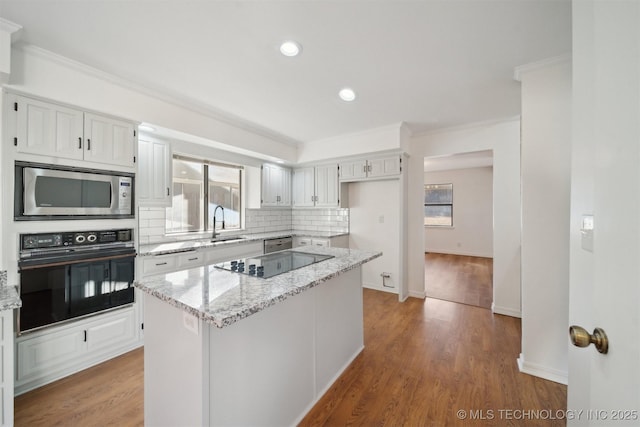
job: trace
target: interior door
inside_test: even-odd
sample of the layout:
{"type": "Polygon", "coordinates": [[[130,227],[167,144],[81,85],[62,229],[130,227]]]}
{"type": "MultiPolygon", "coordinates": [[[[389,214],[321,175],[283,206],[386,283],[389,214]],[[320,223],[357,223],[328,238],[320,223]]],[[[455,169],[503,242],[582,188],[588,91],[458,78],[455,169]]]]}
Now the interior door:
{"type": "Polygon", "coordinates": [[[570,300],[570,323],[584,327],[589,333],[598,326],[605,331],[609,340],[608,354],[600,354],[592,345],[586,348],[569,347],[568,425],[640,425],[640,259],[640,2],[633,1],[619,2],[580,1],[573,3],[573,115],[570,300]],[[588,232],[590,215],[593,215],[593,233],[588,232]]]}

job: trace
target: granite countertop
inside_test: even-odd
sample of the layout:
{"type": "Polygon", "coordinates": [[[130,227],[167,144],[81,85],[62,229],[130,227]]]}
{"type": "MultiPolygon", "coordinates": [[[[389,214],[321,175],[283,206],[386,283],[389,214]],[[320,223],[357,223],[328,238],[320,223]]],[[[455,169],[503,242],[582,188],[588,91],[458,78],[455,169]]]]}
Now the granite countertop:
{"type": "Polygon", "coordinates": [[[249,276],[219,269],[212,265],[149,277],[133,283],[137,288],[220,328],[227,326],[288,298],[320,284],[376,258],[381,256],[382,252],[365,251],[339,248],[305,247],[302,252],[331,255],[335,257],[330,259],[266,279],[249,276]]]}
{"type": "Polygon", "coordinates": [[[326,232],[295,230],[286,230],[284,231],[248,234],[241,234],[234,236],[224,236],[224,238],[232,239],[234,237],[238,237],[238,239],[223,241],[212,242],[210,238],[168,242],[145,245],[140,245],[138,256],[161,255],[184,252],[210,247],[216,247],[233,244],[240,244],[253,242],[260,240],[287,237],[291,236],[302,237],[330,238],[350,234],[343,232],[326,232]]]}
{"type": "Polygon", "coordinates": [[[0,311],[11,310],[22,307],[22,304],[17,288],[12,286],[0,286],[0,311]]]}
{"type": "Polygon", "coordinates": [[[0,273],[0,311],[10,310],[20,308],[22,304],[17,287],[7,285],[7,271],[3,269],[0,273]]]}

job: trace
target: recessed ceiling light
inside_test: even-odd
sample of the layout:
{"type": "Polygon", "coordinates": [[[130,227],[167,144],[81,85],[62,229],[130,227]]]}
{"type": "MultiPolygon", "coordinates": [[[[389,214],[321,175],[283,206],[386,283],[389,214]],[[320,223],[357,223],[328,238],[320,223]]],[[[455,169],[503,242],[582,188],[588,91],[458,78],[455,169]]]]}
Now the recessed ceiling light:
{"type": "Polygon", "coordinates": [[[347,87],[342,89],[339,92],[339,96],[343,101],[350,102],[355,100],[356,96],[356,95],[353,89],[347,87]]]}
{"type": "Polygon", "coordinates": [[[282,43],[280,47],[280,52],[284,55],[288,57],[294,57],[300,54],[302,49],[302,46],[298,43],[294,41],[289,40],[282,43]]]}
{"type": "Polygon", "coordinates": [[[148,125],[142,124],[140,125],[139,126],[139,130],[148,131],[152,132],[156,129],[148,125]]]}

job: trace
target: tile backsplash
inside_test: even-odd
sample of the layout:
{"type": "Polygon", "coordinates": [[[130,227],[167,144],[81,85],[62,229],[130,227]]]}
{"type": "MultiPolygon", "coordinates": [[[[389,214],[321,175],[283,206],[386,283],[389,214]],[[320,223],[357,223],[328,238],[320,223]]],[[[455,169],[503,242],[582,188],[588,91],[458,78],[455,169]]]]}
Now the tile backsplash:
{"type": "MultiPolygon", "coordinates": [[[[293,230],[344,233],[349,232],[349,208],[307,208],[303,209],[281,208],[269,208],[265,209],[245,209],[245,228],[244,233],[257,233],[293,230]]],[[[184,235],[168,237],[165,236],[165,208],[157,207],[140,207],[139,212],[139,244],[151,244],[171,240],[177,240],[203,237],[196,235],[188,236],[184,235]]]]}

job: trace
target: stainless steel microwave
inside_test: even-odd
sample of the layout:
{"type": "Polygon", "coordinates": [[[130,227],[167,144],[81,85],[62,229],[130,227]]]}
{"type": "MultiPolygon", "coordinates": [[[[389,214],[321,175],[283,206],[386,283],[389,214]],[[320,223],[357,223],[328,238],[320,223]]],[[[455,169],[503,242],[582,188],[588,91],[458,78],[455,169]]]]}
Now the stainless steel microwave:
{"type": "Polygon", "coordinates": [[[19,220],[127,218],[134,218],[134,174],[68,167],[20,162],[15,163],[14,219],[19,220]]]}

